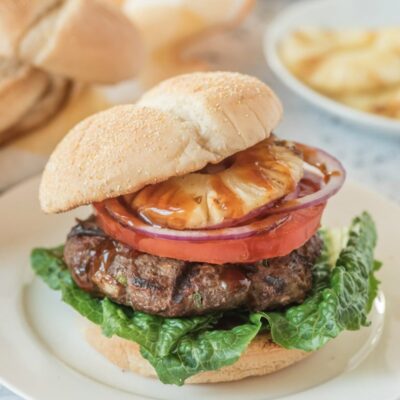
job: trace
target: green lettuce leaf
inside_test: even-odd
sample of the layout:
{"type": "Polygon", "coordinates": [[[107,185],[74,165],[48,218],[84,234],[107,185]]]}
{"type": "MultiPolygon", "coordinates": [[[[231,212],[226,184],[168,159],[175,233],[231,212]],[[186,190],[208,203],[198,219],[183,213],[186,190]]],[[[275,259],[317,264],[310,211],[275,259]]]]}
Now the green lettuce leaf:
{"type": "Polygon", "coordinates": [[[134,311],[130,308],[116,304],[107,299],[96,298],[80,289],[74,282],[63,261],[62,248],[33,250],[31,260],[33,269],[52,289],[61,291],[63,300],[92,322],[101,326],[104,336],[116,335],[139,344],[143,355],[153,366],[162,382],[182,385],[187,378],[203,371],[215,370],[234,363],[260,331],[270,331],[273,340],[285,348],[312,351],[318,349],[345,329],[358,329],[367,323],[367,315],[377,294],[379,282],[373,274],[381,265],[373,260],[373,250],[376,243],[375,227],[370,216],[365,213],[355,218],[349,230],[340,233],[324,230],[320,232],[324,245],[321,257],[313,268],[313,289],[304,303],[281,312],[264,312],[252,313],[241,311],[183,318],[167,318],[134,311]],[[226,328],[226,321],[230,321],[230,329],[226,328]],[[237,322],[232,325],[232,315],[237,322]]]}
{"type": "Polygon", "coordinates": [[[63,245],[52,249],[37,248],[33,250],[31,254],[31,264],[35,273],[42,278],[45,283],[53,290],[60,290],[63,282],[69,284],[73,284],[72,278],[63,261],[63,245]]]}
{"type": "Polygon", "coordinates": [[[171,353],[175,348],[176,344],[184,337],[189,334],[193,334],[211,327],[219,320],[219,316],[215,314],[185,318],[166,318],[152,315],[140,312],[134,312],[130,309],[116,304],[107,299],[102,300],[103,312],[103,319],[102,330],[105,335],[109,337],[115,334],[125,339],[137,342],[150,351],[160,357],[164,357],[171,353]]]}
{"type": "Polygon", "coordinates": [[[369,281],[369,289],[368,298],[367,311],[368,313],[372,310],[373,303],[378,294],[380,281],[376,278],[375,273],[376,272],[382,267],[382,262],[375,260],[374,262],[373,269],[373,273],[370,274],[369,281]]]}
{"type": "Polygon", "coordinates": [[[145,347],[141,347],[141,353],[153,366],[162,382],[182,385],[187,378],[200,372],[219,369],[224,366],[230,365],[237,361],[241,355],[261,329],[261,321],[262,315],[258,313],[250,314],[248,322],[237,326],[229,330],[205,330],[185,335],[182,339],[178,341],[173,352],[166,356],[162,357],[156,353],[153,353],[145,347]]]}
{"type": "MultiPolygon", "coordinates": [[[[372,296],[377,296],[377,281],[374,275],[374,267],[373,250],[376,244],[376,232],[374,224],[369,214],[365,213],[354,219],[349,231],[347,244],[341,251],[337,259],[335,267],[331,271],[329,283],[325,277],[322,284],[315,272],[320,271],[326,272],[330,267],[329,262],[331,258],[329,249],[325,248],[319,261],[314,269],[314,276],[318,288],[303,304],[291,307],[284,312],[264,313],[269,323],[274,342],[286,348],[313,351],[318,349],[345,329],[355,330],[367,324],[367,314],[372,304],[372,296]]],[[[329,240],[325,245],[329,244],[329,240]]]]}
{"type": "Polygon", "coordinates": [[[73,280],[63,260],[63,245],[53,249],[48,249],[38,248],[33,250],[31,254],[31,265],[36,274],[41,277],[48,286],[54,290],[61,290],[63,301],[70,305],[82,315],[91,321],[96,324],[101,324],[103,319],[101,301],[93,297],[88,293],[80,289],[73,280]]]}

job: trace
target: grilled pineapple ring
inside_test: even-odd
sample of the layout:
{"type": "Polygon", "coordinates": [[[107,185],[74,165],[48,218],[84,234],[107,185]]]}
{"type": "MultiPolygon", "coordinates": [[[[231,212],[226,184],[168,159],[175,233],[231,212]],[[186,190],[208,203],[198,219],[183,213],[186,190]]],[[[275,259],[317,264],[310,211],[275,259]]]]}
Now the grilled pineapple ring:
{"type": "Polygon", "coordinates": [[[143,219],[152,224],[173,229],[201,229],[224,223],[230,220],[243,217],[253,210],[280,198],[293,191],[303,175],[303,163],[302,159],[293,147],[284,142],[268,139],[248,149],[231,156],[219,164],[211,165],[200,171],[182,176],[172,178],[163,182],[145,187],[128,200],[131,206],[143,219]]]}

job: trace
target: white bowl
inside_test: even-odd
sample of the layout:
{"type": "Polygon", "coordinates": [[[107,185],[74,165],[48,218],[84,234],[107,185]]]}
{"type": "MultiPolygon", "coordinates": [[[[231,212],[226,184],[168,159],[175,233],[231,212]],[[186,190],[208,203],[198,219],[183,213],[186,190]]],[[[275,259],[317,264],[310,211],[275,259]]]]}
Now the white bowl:
{"type": "Polygon", "coordinates": [[[277,47],[281,39],[290,32],[302,26],[313,26],[333,28],[343,28],[393,26],[400,26],[400,0],[311,0],[297,3],[284,9],[272,22],[266,30],[264,38],[264,50],[267,61],[273,72],[291,89],[314,105],[353,123],[375,130],[380,133],[389,133],[400,136],[400,122],[392,119],[375,115],[357,110],[337,102],[320,94],[300,81],[286,68],[277,52],[277,47]]]}

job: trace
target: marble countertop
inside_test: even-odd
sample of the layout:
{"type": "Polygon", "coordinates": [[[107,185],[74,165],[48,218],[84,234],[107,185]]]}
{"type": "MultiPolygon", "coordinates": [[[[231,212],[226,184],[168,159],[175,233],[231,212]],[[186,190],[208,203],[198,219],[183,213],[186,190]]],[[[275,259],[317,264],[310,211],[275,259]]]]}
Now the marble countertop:
{"type": "MultiPolygon", "coordinates": [[[[262,35],[267,22],[281,9],[288,4],[293,3],[293,0],[260,0],[251,16],[242,27],[228,34],[221,34],[213,38],[212,43],[208,45],[206,50],[200,48],[199,52],[204,52],[215,68],[236,70],[257,76],[270,85],[276,92],[283,102],[285,111],[283,120],[276,130],[278,136],[292,139],[311,144],[327,150],[342,161],[348,173],[348,179],[356,181],[400,203],[400,132],[398,138],[384,135],[376,131],[366,131],[361,128],[347,123],[320,111],[307,103],[292,92],[276,79],[267,66],[262,51],[262,35]]],[[[0,400],[16,400],[20,398],[0,386],[0,400]]]]}

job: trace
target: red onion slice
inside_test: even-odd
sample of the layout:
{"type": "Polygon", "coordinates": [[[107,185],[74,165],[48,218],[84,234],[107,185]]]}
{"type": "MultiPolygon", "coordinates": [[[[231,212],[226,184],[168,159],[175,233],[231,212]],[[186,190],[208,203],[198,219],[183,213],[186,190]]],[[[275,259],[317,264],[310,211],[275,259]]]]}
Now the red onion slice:
{"type": "Polygon", "coordinates": [[[319,149],[296,143],[296,147],[303,152],[306,170],[303,179],[294,192],[290,193],[281,200],[276,202],[267,204],[234,221],[226,221],[222,224],[205,229],[197,230],[174,230],[151,225],[143,221],[128,209],[121,198],[110,199],[94,205],[98,212],[106,212],[123,226],[148,236],[174,240],[199,241],[238,239],[247,237],[274,230],[291,219],[291,213],[300,209],[322,205],[341,188],[345,179],[345,170],[338,160],[324,151],[319,149]]]}
{"type": "Polygon", "coordinates": [[[322,183],[322,177],[312,172],[306,171],[304,177],[296,187],[294,191],[281,198],[266,204],[253,210],[240,218],[234,219],[229,219],[219,224],[210,226],[205,228],[199,228],[202,230],[211,230],[243,225],[248,222],[254,219],[259,219],[271,214],[275,214],[274,209],[290,200],[294,200],[300,197],[307,195],[310,191],[313,192],[320,190],[322,183]],[[313,188],[310,188],[308,181],[312,184],[313,188]]]}
{"type": "Polygon", "coordinates": [[[291,219],[290,214],[282,214],[272,215],[261,220],[257,220],[247,225],[239,226],[228,228],[209,230],[175,230],[148,225],[128,210],[119,199],[114,198],[94,205],[98,212],[104,212],[104,208],[108,214],[122,225],[137,232],[153,237],[174,240],[205,241],[216,240],[239,239],[270,231],[275,229],[291,219]]]}
{"type": "Polygon", "coordinates": [[[334,157],[320,149],[304,145],[299,143],[295,143],[296,147],[304,154],[305,170],[304,176],[293,192],[278,200],[264,205],[254,210],[242,217],[235,220],[226,220],[220,224],[211,226],[203,229],[208,231],[210,230],[242,225],[247,222],[255,218],[259,218],[274,214],[290,212],[300,209],[317,205],[325,202],[341,188],[344,182],[346,174],[342,164],[334,157]]]}
{"type": "Polygon", "coordinates": [[[339,191],[345,181],[346,173],[341,163],[334,157],[320,149],[311,147],[296,143],[296,147],[303,152],[306,168],[316,168],[320,171],[320,175],[306,169],[305,178],[315,182],[316,185],[320,185],[320,189],[311,193],[302,196],[301,194],[295,199],[281,202],[274,207],[269,208],[266,213],[267,215],[290,212],[300,209],[317,205],[326,202],[328,199],[339,191]]]}

